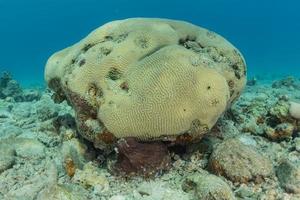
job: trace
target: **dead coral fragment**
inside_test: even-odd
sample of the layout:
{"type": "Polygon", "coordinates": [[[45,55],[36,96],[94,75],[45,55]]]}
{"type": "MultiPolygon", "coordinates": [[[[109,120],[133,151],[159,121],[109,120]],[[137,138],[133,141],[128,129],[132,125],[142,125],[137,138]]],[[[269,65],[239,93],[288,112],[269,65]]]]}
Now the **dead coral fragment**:
{"type": "Polygon", "coordinates": [[[292,102],[290,102],[289,112],[292,117],[296,119],[300,120],[300,103],[292,102]]]}
{"type": "Polygon", "coordinates": [[[292,124],[288,123],[280,123],[282,124],[278,124],[274,129],[270,127],[267,127],[265,131],[268,137],[269,138],[273,140],[279,140],[291,138],[293,134],[294,130],[294,126],[292,124]]]}
{"type": "Polygon", "coordinates": [[[72,159],[71,158],[67,158],[65,161],[64,166],[66,172],[69,177],[73,177],[75,173],[76,169],[75,165],[72,159]]]}
{"type": "Polygon", "coordinates": [[[171,161],[169,153],[166,145],[161,142],[145,143],[139,142],[133,138],[127,138],[125,139],[121,139],[118,143],[117,147],[118,155],[118,160],[116,164],[116,169],[130,175],[131,174],[141,174],[147,176],[152,176],[160,173],[164,170],[168,169],[171,161]]]}
{"type": "Polygon", "coordinates": [[[228,139],[223,142],[216,147],[213,152],[210,158],[209,165],[209,169],[215,174],[224,176],[230,180],[234,182],[243,183],[248,183],[249,181],[253,181],[256,183],[261,183],[265,177],[272,175],[273,171],[272,165],[269,159],[263,156],[249,146],[242,144],[238,139],[232,138],[234,139],[228,139]]]}
{"type": "Polygon", "coordinates": [[[217,176],[206,173],[195,173],[193,174],[188,176],[183,183],[182,188],[185,192],[188,192],[193,191],[196,198],[196,199],[207,200],[219,199],[224,200],[231,200],[235,199],[234,195],[228,184],[218,177],[217,176]]]}

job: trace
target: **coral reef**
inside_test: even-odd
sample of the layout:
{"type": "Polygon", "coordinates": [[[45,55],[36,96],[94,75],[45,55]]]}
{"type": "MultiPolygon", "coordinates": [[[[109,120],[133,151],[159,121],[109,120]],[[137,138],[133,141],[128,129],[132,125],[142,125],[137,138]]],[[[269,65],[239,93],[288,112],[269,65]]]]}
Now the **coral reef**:
{"type": "Polygon", "coordinates": [[[4,72],[0,78],[0,98],[12,97],[16,99],[20,98],[22,91],[19,84],[18,85],[17,81],[13,80],[11,76],[8,72],[4,72]]]}
{"type": "Polygon", "coordinates": [[[295,77],[291,76],[289,76],[285,78],[280,80],[275,81],[272,85],[273,88],[280,88],[284,87],[290,89],[300,89],[300,81],[295,79],[295,77]]]}
{"type": "MultiPolygon", "coordinates": [[[[41,99],[31,102],[17,102],[7,98],[0,100],[0,199],[24,199],[28,200],[41,199],[63,199],[144,200],[162,200],[166,199],[183,200],[192,200],[204,198],[249,200],[258,199],[267,200],[290,199],[294,200],[300,199],[299,188],[300,133],[299,120],[290,115],[290,102],[298,102],[300,98],[300,91],[297,87],[289,88],[283,86],[276,88],[272,88],[272,82],[265,83],[260,79],[259,84],[248,86],[242,95],[216,124],[209,133],[204,135],[201,141],[190,144],[185,148],[181,146],[173,146],[169,147],[170,168],[168,172],[162,173],[158,176],[147,178],[141,176],[125,177],[115,173],[110,167],[119,161],[115,153],[108,156],[80,135],[74,125],[75,114],[72,108],[65,102],[56,105],[51,99],[52,93],[46,90],[41,94],[41,99]],[[274,138],[267,134],[268,128],[286,133],[287,135],[274,138]],[[216,173],[211,166],[213,160],[217,160],[220,164],[225,173],[216,173]]],[[[144,141],[134,140],[131,148],[123,150],[133,150],[132,155],[125,151],[126,160],[135,155],[140,143],[152,143],[144,141]]],[[[153,141],[153,143],[170,143],[163,141],[153,141]]]]}
{"type": "Polygon", "coordinates": [[[247,85],[249,86],[253,86],[257,84],[257,79],[258,78],[254,77],[252,78],[247,81],[247,85]]]}
{"type": "Polygon", "coordinates": [[[261,91],[259,91],[256,97],[252,96],[242,96],[243,99],[232,107],[230,111],[231,114],[235,115],[235,119],[239,124],[239,129],[244,132],[249,132],[257,135],[261,135],[265,136],[274,141],[285,140],[291,139],[300,129],[299,124],[299,120],[294,116],[297,115],[297,105],[288,97],[300,98],[296,95],[299,93],[297,87],[293,89],[289,88],[287,91],[285,83],[281,88],[274,88],[273,94],[263,91],[265,86],[261,86],[261,91]],[[241,114],[240,110],[244,111],[241,114]],[[289,96],[286,94],[290,94],[289,96]]]}
{"type": "Polygon", "coordinates": [[[0,99],[11,98],[15,101],[19,102],[24,101],[32,101],[37,100],[39,99],[41,95],[39,91],[35,90],[25,90],[25,91],[22,89],[17,81],[12,79],[12,76],[7,72],[3,72],[2,76],[0,78],[0,99]]]}

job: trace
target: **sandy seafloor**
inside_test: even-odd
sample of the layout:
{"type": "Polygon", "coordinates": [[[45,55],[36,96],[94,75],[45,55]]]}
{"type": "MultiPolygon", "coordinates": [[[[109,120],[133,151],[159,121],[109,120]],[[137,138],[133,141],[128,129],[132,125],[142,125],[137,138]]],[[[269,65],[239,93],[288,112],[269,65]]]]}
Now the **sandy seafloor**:
{"type": "Polygon", "coordinates": [[[51,91],[43,89],[18,89],[14,81],[17,97],[12,91],[10,95],[7,88],[0,88],[0,90],[8,92],[0,100],[0,199],[40,200],[55,199],[67,199],[152,200],[233,199],[295,200],[300,198],[300,122],[290,116],[289,111],[289,103],[293,101],[300,102],[300,81],[295,78],[289,77],[284,79],[268,81],[266,80],[250,81],[243,94],[227,113],[222,117],[210,133],[199,143],[191,145],[185,153],[172,153],[172,168],[159,177],[149,178],[136,177],[126,178],[114,174],[108,166],[114,160],[104,161],[90,143],[81,140],[76,131],[72,117],[74,113],[67,103],[56,104],[51,100],[51,91]],[[221,167],[217,170],[210,167],[212,162],[218,162],[221,167]]]}

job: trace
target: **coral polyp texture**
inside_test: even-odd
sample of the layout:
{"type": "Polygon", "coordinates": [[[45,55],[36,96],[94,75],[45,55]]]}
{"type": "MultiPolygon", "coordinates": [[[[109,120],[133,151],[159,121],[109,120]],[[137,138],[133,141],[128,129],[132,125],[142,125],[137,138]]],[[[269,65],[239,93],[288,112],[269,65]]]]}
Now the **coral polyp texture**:
{"type": "Polygon", "coordinates": [[[113,143],[117,138],[133,137],[143,141],[158,140],[175,140],[186,137],[192,139],[199,138],[211,129],[219,118],[239,96],[246,83],[246,69],[245,62],[240,52],[231,44],[221,36],[213,32],[186,22],[164,19],[131,18],[108,23],[96,29],[85,38],[72,46],[58,52],[51,56],[47,63],[45,71],[45,78],[50,88],[55,92],[54,99],[58,102],[66,100],[74,107],[79,132],[87,139],[94,142],[95,146],[101,148],[104,144],[113,143]]]}

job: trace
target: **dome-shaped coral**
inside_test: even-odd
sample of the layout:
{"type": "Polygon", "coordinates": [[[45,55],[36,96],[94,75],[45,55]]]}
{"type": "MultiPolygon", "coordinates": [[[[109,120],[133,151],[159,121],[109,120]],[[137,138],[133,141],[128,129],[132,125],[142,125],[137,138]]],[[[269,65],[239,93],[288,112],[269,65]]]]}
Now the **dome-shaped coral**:
{"type": "Polygon", "coordinates": [[[66,99],[75,109],[78,128],[83,136],[94,143],[98,147],[106,143],[114,142],[116,138],[133,137],[143,140],[173,140],[185,134],[192,138],[200,138],[205,133],[210,130],[217,120],[239,95],[246,82],[246,67],[242,56],[236,48],[223,38],[215,33],[185,22],[162,19],[151,19],[135,18],[107,23],[94,31],[78,43],[51,56],[47,64],[45,72],[45,78],[49,86],[55,93],[55,100],[60,101],[66,99]]]}

